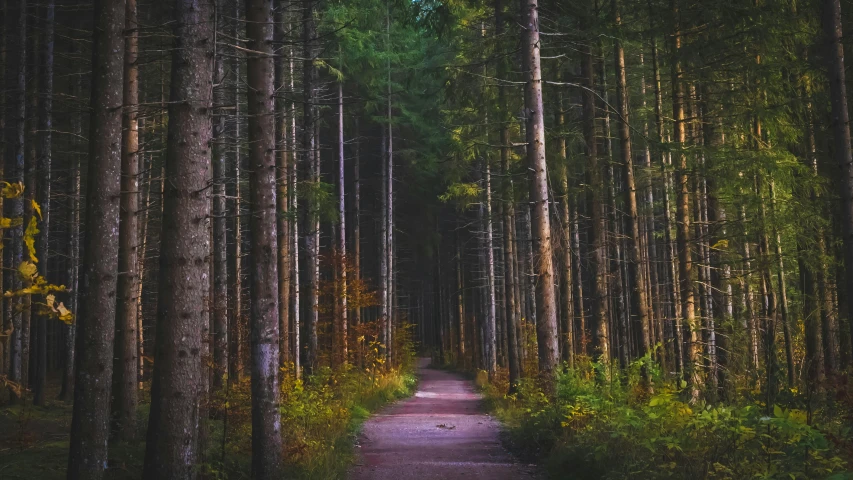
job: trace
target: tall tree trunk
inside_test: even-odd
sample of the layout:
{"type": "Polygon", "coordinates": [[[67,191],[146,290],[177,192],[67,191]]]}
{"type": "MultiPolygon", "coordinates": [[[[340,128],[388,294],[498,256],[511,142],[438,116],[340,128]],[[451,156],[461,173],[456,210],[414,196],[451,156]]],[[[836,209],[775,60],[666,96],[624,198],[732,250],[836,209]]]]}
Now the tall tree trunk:
{"type": "MultiPolygon", "coordinates": [[[[789,316],[785,274],[784,267],[781,244],[782,240],[774,218],[773,225],[773,235],[775,238],[775,261],[777,269],[777,279],[779,295],[779,309],[783,330],[787,372],[788,389],[795,387],[795,367],[793,355],[793,348],[791,330],[789,323],[789,316]]],[[[771,180],[769,185],[771,200],[771,215],[775,215],[776,198],[775,187],[775,183],[771,180]]]]}
{"type": "MultiPolygon", "coordinates": [[[[316,156],[316,131],[315,126],[317,111],[317,68],[314,62],[315,58],[316,26],[314,16],[316,6],[314,0],[303,0],[303,19],[302,17],[304,51],[303,56],[303,99],[304,97],[302,150],[305,157],[304,162],[309,171],[309,180],[317,187],[319,182],[319,160],[316,156]]],[[[317,367],[317,336],[319,289],[319,206],[309,201],[307,207],[306,249],[308,254],[307,265],[309,270],[307,326],[308,342],[305,360],[305,373],[310,376],[317,367]]]]}
{"type": "Polygon", "coordinates": [[[581,53],[581,74],[585,86],[582,96],[582,113],[583,133],[588,161],[586,172],[588,177],[587,183],[591,186],[588,192],[592,226],[590,239],[594,277],[592,284],[593,348],[595,361],[605,362],[609,360],[608,335],[608,321],[609,313],[607,287],[607,260],[605,236],[606,220],[604,213],[604,206],[601,200],[603,189],[602,169],[598,152],[595,117],[595,86],[592,48],[587,46],[581,53]]]}
{"type": "MultiPolygon", "coordinates": [[[[9,0],[5,13],[6,51],[7,58],[5,83],[8,96],[6,100],[6,150],[5,181],[23,184],[25,140],[27,47],[27,0],[9,0]]],[[[24,334],[22,326],[23,316],[20,309],[21,297],[12,297],[4,305],[4,318],[11,318],[11,328],[9,377],[12,382],[22,384],[24,376],[24,334]]],[[[5,250],[7,268],[4,284],[8,290],[17,291],[23,286],[16,269],[23,259],[23,225],[15,225],[8,230],[8,246],[5,250]]],[[[23,219],[23,200],[20,196],[5,202],[5,217],[23,219]]],[[[13,403],[20,399],[18,391],[12,388],[10,392],[13,403]]]]}
{"type": "MultiPolygon", "coordinates": [[[[358,287],[353,291],[353,297],[356,304],[353,310],[353,322],[355,326],[360,326],[362,322],[362,311],[360,294],[361,290],[361,220],[361,194],[360,143],[361,141],[358,117],[355,118],[355,145],[353,173],[353,199],[352,203],[353,207],[353,277],[358,287]]],[[[363,357],[363,354],[360,350],[359,355],[359,363],[363,357]]]]}
{"type": "Polygon", "coordinates": [[[252,474],[257,479],[272,479],[281,477],[281,462],[282,442],[279,410],[279,328],[276,219],[276,177],[274,105],[273,18],[272,0],[248,0],[246,6],[248,48],[254,52],[248,55],[247,71],[249,127],[250,203],[252,214],[250,219],[251,239],[251,290],[252,426],[252,474]]]}
{"type": "Polygon", "coordinates": [[[681,41],[678,0],[672,0],[672,8],[675,20],[672,52],[676,59],[672,64],[672,96],[674,141],[677,143],[675,155],[677,160],[678,187],[677,216],[677,235],[679,263],[679,278],[681,286],[681,319],[689,335],[687,377],[691,390],[691,400],[697,402],[702,384],[702,378],[699,371],[700,353],[701,348],[695,316],[692,270],[693,265],[690,241],[690,220],[689,175],[687,163],[687,157],[683,151],[686,145],[684,110],[684,89],[681,78],[682,74],[681,63],[678,59],[681,41]]]}
{"type": "MultiPolygon", "coordinates": [[[[651,351],[649,310],[646,295],[646,281],[642,265],[643,256],[641,252],[642,246],[639,229],[639,220],[630,133],[628,88],[624,49],[618,35],[615,44],[615,62],[618,112],[620,117],[619,130],[621,160],[626,184],[624,200],[628,210],[628,264],[631,292],[631,311],[635,325],[639,327],[640,344],[643,350],[637,356],[644,356],[651,351]]],[[[621,27],[621,16],[619,12],[617,0],[612,0],[616,26],[621,27]]],[[[645,376],[649,378],[648,368],[644,368],[645,376]]]]}
{"type": "MultiPolygon", "coordinates": [[[[851,150],[851,138],[845,74],[844,48],[841,41],[842,37],[841,4],[840,0],[822,0],[823,12],[823,28],[826,39],[826,58],[828,62],[828,72],[831,100],[831,114],[834,142],[833,155],[841,170],[839,184],[841,201],[843,242],[845,273],[845,288],[846,298],[853,299],[853,150],[851,150]]],[[[847,311],[850,331],[853,335],[853,307],[847,311]]]]}
{"type": "Polygon", "coordinates": [[[340,338],[340,350],[341,362],[345,365],[348,361],[348,349],[347,340],[348,336],[347,299],[347,266],[346,233],[345,180],[344,131],[344,106],[343,83],[338,81],[338,204],[339,222],[338,229],[339,292],[338,293],[340,305],[340,326],[338,330],[340,338]]]}
{"type": "MultiPolygon", "coordinates": [[[[211,295],[212,307],[213,364],[212,387],[214,391],[221,389],[228,374],[229,353],[228,348],[228,264],[227,251],[226,170],[226,114],[223,108],[226,102],[225,69],[225,56],[217,45],[214,74],[214,108],[218,108],[212,131],[212,173],[213,177],[212,204],[212,269],[213,285],[211,295]]],[[[225,0],[217,0],[216,29],[214,33],[218,36],[222,21],[226,16],[224,12],[225,0]]]]}
{"type": "MultiPolygon", "coordinates": [[[[563,347],[562,359],[568,363],[569,368],[574,368],[574,357],[575,353],[574,340],[574,317],[573,278],[571,240],[571,227],[569,201],[569,195],[567,145],[565,133],[560,130],[558,139],[559,145],[560,164],[558,168],[561,191],[560,206],[560,233],[562,270],[560,287],[561,287],[560,297],[561,303],[563,347]]],[[[565,122],[562,99],[562,95],[558,104],[557,124],[560,129],[564,128],[565,122]]]]}
{"type": "MultiPolygon", "coordinates": [[[[683,362],[684,358],[681,327],[681,323],[678,319],[681,309],[681,299],[678,286],[678,271],[676,267],[676,258],[675,243],[672,238],[673,224],[672,211],[673,185],[672,176],[668,169],[671,164],[670,153],[661,153],[661,167],[664,177],[663,201],[664,219],[664,253],[663,257],[665,277],[669,277],[667,293],[670,308],[668,313],[673,339],[665,345],[666,356],[674,359],[675,371],[679,377],[683,376],[684,368],[683,362]]],[[[658,143],[662,145],[664,140],[663,97],[662,99],[661,78],[657,44],[654,38],[651,43],[653,66],[655,106],[654,105],[656,133],[658,143]]]]}
{"type": "Polygon", "coordinates": [[[139,144],[138,115],[139,101],[137,0],[126,0],[124,52],[124,74],[121,159],[122,167],[119,238],[119,273],[117,281],[117,297],[115,327],[116,331],[112,394],[112,426],[114,438],[125,441],[131,440],[136,436],[137,384],[137,332],[138,324],[136,298],[138,291],[138,253],[139,171],[138,158],[139,144]]]}
{"type": "MultiPolygon", "coordinates": [[[[393,353],[393,343],[394,339],[392,335],[394,322],[396,316],[394,255],[395,251],[394,236],[394,208],[393,195],[394,173],[392,107],[392,81],[391,61],[389,56],[387,67],[387,95],[386,99],[387,117],[387,184],[385,193],[387,197],[386,209],[387,227],[387,247],[384,253],[387,255],[387,275],[388,291],[387,295],[388,311],[386,326],[386,357],[390,366],[393,353]]],[[[387,44],[388,54],[391,50],[391,15],[390,4],[386,2],[386,20],[387,44]]]]}
{"type": "Polygon", "coordinates": [[[525,107],[527,150],[527,163],[530,170],[530,200],[533,205],[533,222],[532,229],[537,257],[536,268],[537,279],[536,300],[537,308],[536,317],[539,365],[540,372],[546,375],[552,374],[559,361],[557,314],[554,285],[553,255],[551,241],[551,231],[548,199],[547,168],[545,154],[545,134],[542,89],[542,74],[540,64],[540,48],[538,0],[528,0],[523,11],[523,50],[525,70],[525,107]]]}
{"type": "MultiPolygon", "coordinates": [[[[291,113],[290,120],[290,128],[291,164],[289,182],[291,220],[290,225],[291,230],[290,245],[290,251],[292,255],[291,264],[292,303],[293,307],[292,338],[291,350],[293,354],[294,370],[298,379],[301,375],[300,306],[300,293],[299,238],[298,203],[296,189],[298,177],[297,146],[296,105],[295,101],[291,101],[290,108],[291,113]]],[[[288,68],[289,87],[291,94],[295,94],[295,81],[294,46],[291,42],[289,49],[288,68]]],[[[288,30],[293,28],[292,18],[288,18],[288,30]]]]}
{"type": "Polygon", "coordinates": [[[387,251],[389,247],[388,240],[388,222],[387,216],[388,208],[387,204],[388,200],[387,189],[388,164],[386,160],[387,152],[387,126],[381,125],[380,156],[380,168],[382,172],[380,195],[380,224],[379,259],[380,281],[379,336],[378,340],[381,345],[380,352],[384,351],[389,340],[387,336],[387,326],[389,315],[389,303],[388,256],[387,251]]]}
{"type": "Polygon", "coordinates": [[[486,332],[487,361],[486,365],[490,378],[493,378],[497,370],[497,353],[496,320],[495,264],[493,234],[492,204],[491,172],[488,157],[484,161],[485,205],[485,250],[487,273],[487,291],[486,332]]]}
{"type": "MultiPolygon", "coordinates": [[[[290,158],[292,150],[288,144],[290,137],[288,133],[288,115],[286,111],[286,100],[279,93],[275,99],[276,139],[276,157],[277,211],[277,263],[279,283],[278,297],[279,301],[279,346],[281,367],[285,366],[290,360],[290,259],[289,222],[289,180],[288,171],[291,163],[290,158]]],[[[279,0],[275,1],[275,13],[274,40],[277,45],[283,44],[285,40],[284,4],[279,0]]],[[[283,55],[275,55],[275,91],[280,93],[284,90],[286,70],[283,55]]]]}
{"type": "MultiPolygon", "coordinates": [[[[242,244],[243,240],[242,231],[242,209],[243,201],[241,196],[243,168],[240,147],[242,115],[241,106],[241,90],[242,80],[241,75],[242,55],[241,51],[236,51],[233,66],[234,75],[233,86],[234,117],[233,138],[234,145],[233,166],[234,186],[230,196],[233,200],[232,215],[231,213],[233,237],[230,250],[227,254],[232,263],[227,266],[231,277],[229,284],[229,355],[228,382],[240,380],[244,374],[243,353],[244,336],[243,325],[243,287],[242,244]]],[[[243,11],[242,0],[235,0],[234,5],[235,9],[232,34],[236,37],[241,34],[239,26],[243,11]]]]}
{"type": "MultiPolygon", "coordinates": [[[[73,312],[78,313],[79,293],[80,249],[81,201],[81,154],[72,154],[71,159],[71,166],[67,177],[68,181],[67,190],[69,195],[68,218],[68,259],[66,275],[68,291],[68,308],[73,312]]],[[[77,328],[76,322],[65,327],[65,361],[62,380],[62,386],[59,396],[60,400],[70,401],[74,398],[75,368],[75,340],[77,328]]],[[[83,107],[78,107],[72,116],[72,131],[78,138],[82,138],[83,118],[83,107]]],[[[82,94],[82,74],[78,74],[71,87],[72,96],[79,99],[82,94]]],[[[78,53],[76,43],[72,53],[78,53]]]]}
{"type": "Polygon", "coordinates": [[[119,202],[121,195],[121,130],[125,13],[125,0],[111,0],[96,4],[94,12],[91,111],[89,139],[89,170],[86,203],[86,245],[84,252],[78,317],[75,397],[71,429],[69,461],[67,475],[69,479],[101,479],[107,462],[107,446],[110,412],[110,390],[113,366],[113,348],[116,307],[116,274],[118,267],[119,202]]]}
{"type": "MultiPolygon", "coordinates": [[[[53,97],[55,0],[47,0],[43,7],[41,27],[43,38],[41,43],[39,77],[39,88],[40,96],[38,120],[38,159],[39,183],[37,193],[38,202],[41,208],[42,216],[39,227],[41,231],[36,248],[42,261],[40,269],[45,277],[50,273],[49,264],[49,250],[51,203],[51,165],[53,97]]],[[[47,337],[48,319],[43,315],[39,315],[35,318],[38,323],[38,336],[36,340],[36,362],[33,404],[38,405],[45,405],[45,387],[47,372],[47,337]]]]}
{"type": "Polygon", "coordinates": [[[170,91],[168,136],[166,151],[159,275],[158,307],[151,412],[149,420],[143,478],[195,478],[198,460],[203,451],[199,436],[204,389],[206,385],[203,351],[209,319],[210,283],[209,279],[211,246],[208,221],[211,211],[209,186],[212,182],[211,158],[214,57],[214,0],[182,0],[177,4],[175,30],[176,44],[173,53],[170,91]]]}
{"type": "MultiPolygon", "coordinates": [[[[821,351],[821,319],[822,302],[818,301],[817,277],[816,273],[814,253],[810,252],[811,245],[806,238],[813,236],[819,240],[824,235],[819,227],[815,232],[807,230],[797,237],[797,257],[800,274],[800,286],[803,293],[803,317],[805,340],[805,367],[807,378],[807,386],[810,392],[814,392],[820,382],[823,369],[821,351]]],[[[814,129],[811,104],[808,104],[805,112],[807,125],[805,135],[806,142],[805,159],[805,166],[810,169],[812,180],[818,176],[817,160],[814,129]]],[[[809,193],[809,199],[814,205],[818,197],[818,190],[813,188],[809,193]]],[[[817,262],[823,263],[823,253],[818,248],[817,257],[817,262]]],[[[817,243],[822,246],[822,241],[817,243]]]]}

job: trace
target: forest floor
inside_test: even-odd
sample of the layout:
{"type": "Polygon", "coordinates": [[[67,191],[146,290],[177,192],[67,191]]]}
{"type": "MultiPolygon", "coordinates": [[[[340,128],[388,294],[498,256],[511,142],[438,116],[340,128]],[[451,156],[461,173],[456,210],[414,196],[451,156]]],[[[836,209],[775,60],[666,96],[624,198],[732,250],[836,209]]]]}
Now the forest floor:
{"type": "Polygon", "coordinates": [[[444,479],[488,479],[492,480],[536,478],[534,467],[518,463],[502,446],[500,438],[501,428],[499,422],[483,412],[482,397],[475,390],[472,382],[459,375],[429,367],[429,359],[419,359],[419,388],[412,398],[394,404],[372,416],[364,425],[359,441],[359,458],[349,477],[353,480],[444,479]]]}

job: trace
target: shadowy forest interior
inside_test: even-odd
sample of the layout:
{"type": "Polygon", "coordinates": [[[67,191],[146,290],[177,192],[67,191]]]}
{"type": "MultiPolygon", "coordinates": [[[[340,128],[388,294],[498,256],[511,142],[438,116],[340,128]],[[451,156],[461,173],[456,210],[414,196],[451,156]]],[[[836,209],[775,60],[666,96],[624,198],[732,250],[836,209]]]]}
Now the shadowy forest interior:
{"type": "Polygon", "coordinates": [[[432,357],[432,366],[470,373],[484,397],[483,407],[503,423],[507,449],[551,478],[853,479],[853,165],[844,50],[853,46],[841,32],[853,32],[853,3],[848,0],[521,0],[2,0],[2,90],[0,378],[0,478],[137,479],[343,478],[357,457],[353,439],[370,413],[417,390],[416,357],[432,357]]]}

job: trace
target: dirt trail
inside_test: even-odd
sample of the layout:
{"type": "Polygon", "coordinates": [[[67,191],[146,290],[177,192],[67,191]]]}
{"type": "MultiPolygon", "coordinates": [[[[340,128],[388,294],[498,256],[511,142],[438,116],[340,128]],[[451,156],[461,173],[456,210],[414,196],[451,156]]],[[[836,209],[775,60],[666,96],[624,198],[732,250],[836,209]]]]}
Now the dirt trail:
{"type": "Polygon", "coordinates": [[[419,359],[419,389],[413,397],[395,404],[381,411],[366,422],[360,440],[360,457],[350,476],[351,480],[456,479],[479,479],[502,480],[535,478],[531,467],[519,464],[502,446],[499,439],[499,423],[481,411],[481,398],[474,390],[470,381],[448,372],[428,368],[429,359],[419,359]]]}

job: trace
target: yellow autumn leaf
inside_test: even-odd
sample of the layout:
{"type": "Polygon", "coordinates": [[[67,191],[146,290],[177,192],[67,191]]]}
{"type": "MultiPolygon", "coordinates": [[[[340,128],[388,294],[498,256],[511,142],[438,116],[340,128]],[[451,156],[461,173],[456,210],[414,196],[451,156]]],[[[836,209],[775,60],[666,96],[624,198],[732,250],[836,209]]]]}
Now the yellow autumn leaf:
{"type": "Polygon", "coordinates": [[[38,214],[39,220],[43,220],[41,209],[39,204],[33,199],[32,201],[31,199],[31,205],[34,212],[38,214]]]}
{"type": "Polygon", "coordinates": [[[35,237],[40,231],[37,226],[37,221],[35,215],[30,217],[30,221],[24,234],[24,241],[27,248],[30,260],[34,263],[39,262],[36,256],[35,243],[35,237]]]}
{"type": "Polygon", "coordinates": [[[38,275],[38,271],[37,266],[33,262],[25,260],[26,261],[22,261],[18,268],[18,271],[24,281],[31,281],[38,275]]]}
{"type": "Polygon", "coordinates": [[[6,229],[21,225],[23,220],[19,218],[14,218],[0,217],[0,229],[6,229]]]}
{"type": "Polygon", "coordinates": [[[7,182],[2,182],[3,187],[0,192],[5,198],[9,199],[13,199],[18,197],[22,195],[24,191],[24,186],[22,182],[14,183],[14,184],[7,182]]]}

